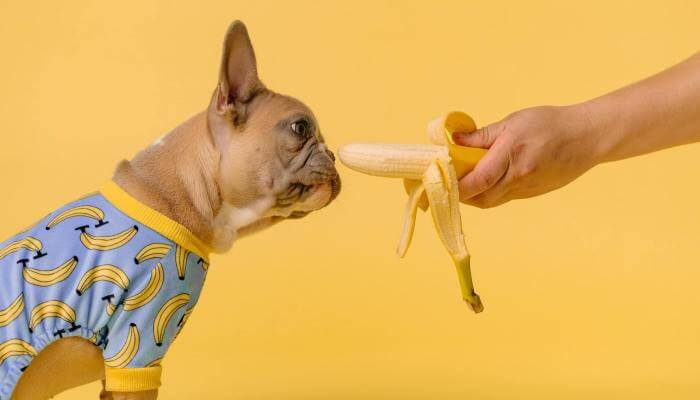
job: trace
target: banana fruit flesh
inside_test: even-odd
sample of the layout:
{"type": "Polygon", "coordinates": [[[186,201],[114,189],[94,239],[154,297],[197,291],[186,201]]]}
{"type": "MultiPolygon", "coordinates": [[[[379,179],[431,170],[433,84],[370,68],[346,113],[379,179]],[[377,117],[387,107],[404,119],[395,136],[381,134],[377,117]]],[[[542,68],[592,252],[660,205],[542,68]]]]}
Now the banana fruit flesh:
{"type": "Polygon", "coordinates": [[[429,207],[439,237],[455,263],[463,299],[475,313],[483,311],[483,305],[473,286],[470,265],[470,255],[466,246],[461,224],[459,201],[458,179],[471,170],[487,151],[482,149],[459,146],[452,141],[453,132],[473,132],[476,128],[474,121],[466,114],[459,112],[452,112],[428,124],[428,135],[432,144],[353,143],[342,146],[338,152],[341,162],[353,170],[375,176],[391,178],[402,178],[409,198],[405,210],[405,219],[397,250],[398,256],[403,257],[407,251],[412,239],[418,207],[425,211],[429,207]]]}
{"type": "Polygon", "coordinates": [[[380,144],[368,143],[353,143],[344,146],[338,151],[342,152],[341,160],[345,159],[344,163],[348,166],[359,172],[380,177],[401,178],[412,180],[421,180],[427,168],[435,160],[441,158],[449,158],[448,150],[444,146],[434,145],[425,145],[384,143],[380,144]]]}

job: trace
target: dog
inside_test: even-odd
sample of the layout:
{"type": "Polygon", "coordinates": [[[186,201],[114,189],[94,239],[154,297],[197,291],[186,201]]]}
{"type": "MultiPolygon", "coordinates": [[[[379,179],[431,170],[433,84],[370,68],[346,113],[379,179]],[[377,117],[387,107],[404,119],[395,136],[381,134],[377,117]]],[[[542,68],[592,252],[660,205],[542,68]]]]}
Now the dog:
{"type": "Polygon", "coordinates": [[[226,32],[217,85],[207,109],[186,121],[128,161],[120,162],[112,178],[97,192],[64,206],[0,245],[0,399],[31,400],[49,398],[72,387],[103,379],[102,399],[157,399],[161,371],[160,360],[184,325],[196,302],[209,265],[208,254],[227,252],[236,240],[289,218],[300,218],[329,204],[337,197],[341,186],[333,153],[327,148],[313,112],[299,100],[267,89],[258,77],[255,55],[245,24],[235,20],[226,32]]]}

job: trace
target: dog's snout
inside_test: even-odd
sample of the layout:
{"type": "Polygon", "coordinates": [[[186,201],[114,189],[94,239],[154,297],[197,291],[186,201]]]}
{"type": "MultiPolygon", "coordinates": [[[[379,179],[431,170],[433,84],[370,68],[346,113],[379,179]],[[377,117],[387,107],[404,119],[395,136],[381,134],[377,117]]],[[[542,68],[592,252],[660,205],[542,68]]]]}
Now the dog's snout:
{"type": "Polygon", "coordinates": [[[323,175],[329,180],[337,175],[337,171],[335,167],[335,158],[333,154],[327,150],[322,151],[317,151],[309,160],[307,165],[315,174],[319,174],[323,175]]]}
{"type": "Polygon", "coordinates": [[[308,157],[304,166],[298,173],[297,178],[300,183],[310,186],[330,184],[333,192],[338,192],[340,185],[337,170],[335,166],[335,155],[322,144],[314,149],[312,154],[308,157]]]}

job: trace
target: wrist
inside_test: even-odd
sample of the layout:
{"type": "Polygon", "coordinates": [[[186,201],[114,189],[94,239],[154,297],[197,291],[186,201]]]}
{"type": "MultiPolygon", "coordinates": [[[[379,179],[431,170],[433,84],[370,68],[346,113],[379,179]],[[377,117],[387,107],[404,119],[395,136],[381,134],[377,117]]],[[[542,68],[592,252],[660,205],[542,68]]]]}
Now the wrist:
{"type": "Polygon", "coordinates": [[[614,129],[609,122],[609,116],[604,112],[605,108],[598,104],[598,99],[588,101],[566,107],[571,111],[572,119],[576,121],[577,129],[583,142],[588,150],[592,166],[617,159],[614,156],[616,147],[614,129]]]}

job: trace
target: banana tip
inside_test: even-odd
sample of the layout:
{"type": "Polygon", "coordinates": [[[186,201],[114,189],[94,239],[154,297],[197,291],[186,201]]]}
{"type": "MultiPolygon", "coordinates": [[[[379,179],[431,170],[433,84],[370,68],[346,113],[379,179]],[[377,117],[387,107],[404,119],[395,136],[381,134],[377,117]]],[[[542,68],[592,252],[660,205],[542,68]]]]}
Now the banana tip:
{"type": "Polygon", "coordinates": [[[480,298],[475,292],[472,296],[472,298],[464,299],[465,301],[469,306],[475,313],[479,313],[483,311],[484,309],[483,303],[482,303],[480,298]]]}
{"type": "Polygon", "coordinates": [[[400,258],[404,258],[406,254],[406,249],[401,248],[397,248],[396,251],[397,256],[400,258]]]}

